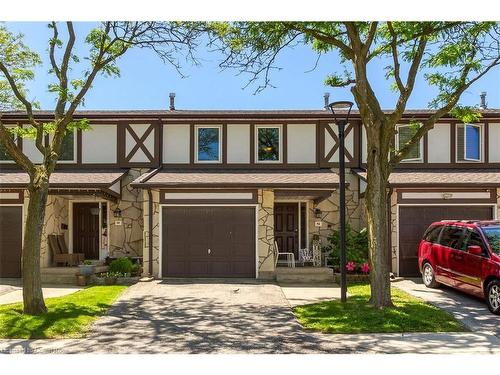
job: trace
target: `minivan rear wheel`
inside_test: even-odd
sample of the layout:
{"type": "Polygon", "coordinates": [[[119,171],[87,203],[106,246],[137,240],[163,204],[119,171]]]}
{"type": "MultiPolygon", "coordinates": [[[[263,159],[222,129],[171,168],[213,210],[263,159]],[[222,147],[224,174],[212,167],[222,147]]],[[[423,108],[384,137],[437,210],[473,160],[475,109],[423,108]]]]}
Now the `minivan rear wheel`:
{"type": "Polygon", "coordinates": [[[439,284],[435,279],[435,274],[433,269],[430,263],[426,263],[423,265],[422,272],[422,279],[425,286],[429,288],[436,288],[440,285],[439,284]]]}
{"type": "Polygon", "coordinates": [[[486,300],[489,310],[493,313],[497,315],[500,315],[500,280],[493,280],[487,285],[486,292],[486,300]]]}

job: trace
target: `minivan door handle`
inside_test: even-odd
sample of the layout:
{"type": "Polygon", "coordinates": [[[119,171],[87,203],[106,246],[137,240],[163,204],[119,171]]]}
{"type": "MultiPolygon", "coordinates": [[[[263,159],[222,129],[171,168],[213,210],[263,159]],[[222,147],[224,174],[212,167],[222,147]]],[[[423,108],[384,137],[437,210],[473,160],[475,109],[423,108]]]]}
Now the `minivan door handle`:
{"type": "Polygon", "coordinates": [[[452,256],[454,259],[459,260],[463,260],[464,258],[465,257],[461,254],[457,254],[453,253],[452,256]]]}

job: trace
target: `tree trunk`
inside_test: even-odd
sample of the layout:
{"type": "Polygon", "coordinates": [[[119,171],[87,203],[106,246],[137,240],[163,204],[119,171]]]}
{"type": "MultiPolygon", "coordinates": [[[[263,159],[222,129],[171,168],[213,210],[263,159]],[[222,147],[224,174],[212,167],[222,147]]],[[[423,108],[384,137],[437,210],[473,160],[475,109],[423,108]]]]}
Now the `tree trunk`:
{"type": "Polygon", "coordinates": [[[368,156],[367,175],[368,183],[365,197],[366,213],[368,229],[369,243],[370,267],[371,295],[370,303],[376,308],[380,308],[393,306],[391,302],[389,257],[390,253],[388,236],[389,220],[387,208],[387,194],[386,189],[389,172],[388,157],[387,153],[383,151],[385,147],[380,147],[384,142],[378,142],[381,136],[377,131],[373,131],[368,137],[368,156]]]}
{"type": "Polygon", "coordinates": [[[25,226],[24,241],[22,256],[23,290],[24,314],[39,315],[47,312],[43,297],[41,282],[40,263],[40,252],[42,231],[45,215],[46,204],[48,195],[48,180],[38,184],[31,182],[29,188],[29,199],[28,212],[25,226]]]}

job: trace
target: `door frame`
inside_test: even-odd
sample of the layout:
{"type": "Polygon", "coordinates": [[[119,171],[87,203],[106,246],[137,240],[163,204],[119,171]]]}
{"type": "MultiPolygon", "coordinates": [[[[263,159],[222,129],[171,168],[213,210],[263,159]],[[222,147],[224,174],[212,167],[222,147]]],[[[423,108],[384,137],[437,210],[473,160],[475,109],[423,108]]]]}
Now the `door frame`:
{"type": "Polygon", "coordinates": [[[301,247],[302,233],[301,235],[302,229],[302,223],[300,211],[301,203],[305,203],[306,214],[305,221],[305,227],[306,247],[308,248],[310,247],[309,238],[310,240],[309,225],[309,200],[282,200],[278,199],[274,201],[273,209],[274,211],[274,206],[278,203],[297,203],[298,221],[298,249],[302,248],[301,247]]]}
{"type": "Polygon", "coordinates": [[[73,200],[69,200],[68,205],[68,244],[68,252],[73,254],[73,228],[74,224],[73,217],[73,203],[98,203],[99,211],[99,260],[103,260],[106,258],[104,255],[102,250],[105,250],[109,257],[110,231],[110,225],[109,216],[110,208],[109,201],[102,199],[92,200],[77,199],[73,200]],[[107,227],[108,240],[106,249],[101,249],[102,233],[102,203],[107,203],[107,208],[106,213],[107,219],[107,227]]]}
{"type": "Polygon", "coordinates": [[[416,204],[399,204],[399,202],[396,206],[396,242],[397,246],[396,257],[396,273],[399,277],[400,271],[400,251],[399,247],[400,241],[399,229],[400,225],[400,207],[416,207],[441,206],[446,206],[444,207],[453,206],[463,207],[472,206],[480,206],[491,207],[493,211],[493,220],[497,220],[498,212],[498,204],[492,203],[472,203],[468,204],[462,203],[449,203],[451,204],[438,203],[424,204],[426,203],[416,204]]]}
{"type": "Polygon", "coordinates": [[[22,218],[21,216],[22,221],[21,236],[22,236],[21,241],[21,278],[23,273],[22,264],[22,253],[24,246],[24,245],[25,224],[26,224],[24,201],[22,202],[24,203],[8,204],[0,204],[0,208],[3,207],[14,207],[16,206],[21,207],[21,212],[22,218]]]}
{"type": "Polygon", "coordinates": [[[259,264],[258,241],[258,204],[160,204],[159,207],[159,250],[159,267],[158,272],[159,278],[163,278],[162,270],[163,256],[163,207],[253,207],[255,212],[255,250],[254,248],[255,256],[255,279],[258,279],[259,264]]]}

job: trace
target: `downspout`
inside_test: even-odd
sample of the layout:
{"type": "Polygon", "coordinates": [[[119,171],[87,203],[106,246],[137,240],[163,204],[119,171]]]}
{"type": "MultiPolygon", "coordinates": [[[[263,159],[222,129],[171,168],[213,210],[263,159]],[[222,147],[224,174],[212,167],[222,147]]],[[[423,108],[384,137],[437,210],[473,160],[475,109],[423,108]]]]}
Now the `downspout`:
{"type": "Polygon", "coordinates": [[[147,190],[148,194],[148,205],[149,237],[148,247],[149,253],[149,276],[153,276],[153,200],[151,188],[147,190]]]}

